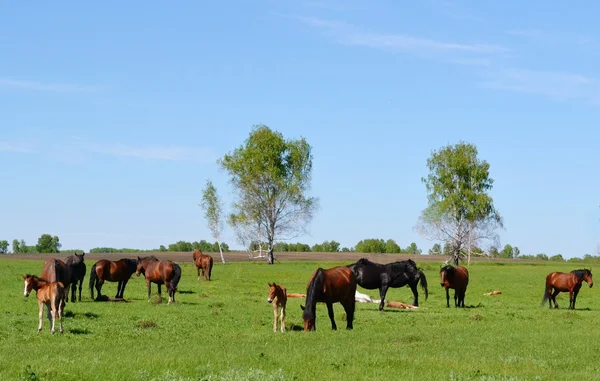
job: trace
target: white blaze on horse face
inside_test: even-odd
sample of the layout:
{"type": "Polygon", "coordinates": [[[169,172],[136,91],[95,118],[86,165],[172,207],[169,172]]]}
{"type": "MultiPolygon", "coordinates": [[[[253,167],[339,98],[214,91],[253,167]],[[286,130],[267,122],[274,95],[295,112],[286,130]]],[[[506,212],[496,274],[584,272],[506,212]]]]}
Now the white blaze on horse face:
{"type": "Polygon", "coordinates": [[[24,296],[28,297],[27,296],[29,295],[28,288],[29,283],[26,279],[24,282],[24,296]]]}
{"type": "Polygon", "coordinates": [[[272,303],[273,299],[269,297],[267,300],[268,303],[272,303]]]}

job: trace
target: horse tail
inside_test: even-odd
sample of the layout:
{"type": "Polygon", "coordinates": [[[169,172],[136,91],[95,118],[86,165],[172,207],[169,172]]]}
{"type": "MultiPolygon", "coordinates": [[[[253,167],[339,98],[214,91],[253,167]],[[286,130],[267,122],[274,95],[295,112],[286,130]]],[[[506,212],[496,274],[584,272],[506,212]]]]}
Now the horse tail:
{"type": "Polygon", "coordinates": [[[424,273],[420,270],[418,271],[420,278],[420,284],[423,289],[425,293],[425,298],[427,301],[428,295],[428,286],[426,277],[424,273]]]}
{"type": "Polygon", "coordinates": [[[541,305],[542,306],[544,306],[546,302],[549,298],[548,295],[548,291],[546,287],[544,290],[544,294],[543,299],[541,305]]]}
{"type": "Polygon", "coordinates": [[[182,271],[180,266],[176,263],[174,265],[174,275],[170,283],[172,291],[175,292],[177,291],[177,287],[181,277],[182,271]]]}
{"type": "Polygon", "coordinates": [[[97,277],[96,270],[96,264],[94,264],[91,269],[90,275],[89,286],[92,300],[93,298],[94,300],[94,288],[97,277]]]}

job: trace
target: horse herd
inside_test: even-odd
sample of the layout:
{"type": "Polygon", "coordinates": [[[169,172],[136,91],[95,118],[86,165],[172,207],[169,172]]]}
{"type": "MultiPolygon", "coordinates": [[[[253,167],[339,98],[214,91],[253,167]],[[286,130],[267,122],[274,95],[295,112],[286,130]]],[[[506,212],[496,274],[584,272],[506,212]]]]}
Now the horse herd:
{"type": "MultiPolygon", "coordinates": [[[[284,285],[269,283],[268,302],[273,304],[274,315],[273,330],[277,332],[277,323],[279,319],[281,332],[285,331],[285,310],[288,297],[306,298],[305,305],[301,305],[304,331],[316,331],[316,303],[326,303],[333,331],[337,329],[334,318],[333,303],[340,303],[346,312],[346,329],[353,329],[355,304],[358,299],[357,286],[370,290],[378,289],[380,294],[379,310],[383,312],[386,294],[389,288],[399,288],[408,285],[413,293],[414,299],[411,307],[418,307],[419,299],[417,287],[419,283],[428,299],[428,286],[426,276],[411,259],[384,264],[374,263],[363,257],[353,264],[325,269],[319,268],[313,272],[306,287],[306,294],[288,294],[284,285]]],[[[83,254],[75,254],[63,260],[52,258],[45,262],[39,277],[29,274],[22,276],[25,284],[24,296],[28,296],[32,290],[36,291],[39,310],[38,333],[42,328],[43,307],[46,305],[51,327],[51,333],[55,333],[55,320],[59,319],[59,332],[63,334],[62,317],[65,305],[69,300],[69,289],[71,293],[71,302],[75,302],[78,288],[80,302],[83,282],[86,272],[83,254]]],[[[170,260],[160,260],[153,255],[135,259],[124,258],[117,261],[101,259],[91,267],[89,285],[92,300],[96,289],[96,301],[112,300],[101,293],[104,281],[118,282],[116,300],[123,300],[126,285],[133,274],[144,275],[148,290],[148,303],[151,298],[151,283],[157,283],[159,302],[162,302],[161,286],[165,285],[169,295],[168,304],[175,301],[175,294],[182,274],[180,265],[170,260]]],[[[549,300],[557,309],[556,297],[559,292],[570,292],[570,309],[574,309],[577,296],[583,281],[593,286],[591,270],[581,269],[569,273],[555,272],[548,274],[542,304],[549,300]]],[[[454,289],[455,307],[465,307],[464,300],[469,278],[468,270],[462,266],[446,265],[440,269],[440,284],[446,291],[447,307],[451,307],[449,289],[454,289]]],[[[213,258],[197,249],[192,252],[192,257],[197,270],[198,279],[211,280],[213,258]]]]}

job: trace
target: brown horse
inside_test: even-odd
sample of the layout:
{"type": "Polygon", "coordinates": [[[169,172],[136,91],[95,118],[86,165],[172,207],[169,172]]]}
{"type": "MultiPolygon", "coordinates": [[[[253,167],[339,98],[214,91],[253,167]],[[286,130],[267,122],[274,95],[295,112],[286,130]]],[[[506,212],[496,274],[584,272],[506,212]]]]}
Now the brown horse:
{"type": "Polygon", "coordinates": [[[455,303],[455,307],[465,307],[464,302],[465,295],[469,279],[469,275],[468,270],[464,267],[447,265],[440,270],[441,282],[440,281],[441,286],[445,288],[446,292],[447,306],[449,309],[449,289],[451,288],[455,290],[454,299],[455,303]]]}
{"type": "Polygon", "coordinates": [[[578,293],[584,280],[588,284],[590,288],[593,286],[593,280],[591,271],[587,269],[580,269],[578,270],[574,270],[569,273],[559,272],[553,272],[547,275],[546,280],[546,286],[542,303],[542,307],[549,298],[549,307],[552,308],[552,302],[554,302],[555,309],[559,307],[556,302],[556,296],[561,292],[569,292],[570,300],[569,309],[575,309],[575,304],[578,293]],[[554,292],[551,291],[554,287],[554,292]]]}
{"type": "Polygon", "coordinates": [[[135,274],[137,267],[137,260],[128,258],[124,258],[117,261],[112,261],[104,259],[98,261],[92,266],[90,274],[89,286],[92,300],[94,297],[94,286],[96,289],[98,294],[96,300],[102,299],[101,290],[105,281],[114,282],[118,282],[116,298],[119,299],[123,299],[125,287],[134,272],[135,274]]]}
{"type": "Polygon", "coordinates": [[[49,282],[34,275],[27,274],[23,276],[25,286],[24,289],[24,296],[28,297],[32,289],[36,291],[39,309],[39,318],[38,333],[42,330],[43,316],[43,311],[44,305],[46,305],[48,314],[47,315],[51,325],[51,333],[55,334],[55,324],[56,318],[58,315],[59,323],[59,331],[62,335],[63,331],[62,316],[64,311],[66,290],[62,282],[49,282]]]}
{"type": "Polygon", "coordinates": [[[175,301],[175,294],[181,275],[181,269],[178,264],[170,260],[159,261],[155,256],[151,256],[142,258],[138,257],[136,273],[138,277],[142,273],[145,277],[148,289],[148,302],[150,302],[151,296],[151,283],[156,283],[158,287],[158,291],[159,301],[162,302],[161,287],[163,283],[168,290],[169,296],[168,304],[175,301]]]}
{"type": "Polygon", "coordinates": [[[287,299],[287,291],[285,287],[281,285],[277,285],[276,283],[268,283],[269,287],[269,292],[267,300],[268,302],[273,304],[273,311],[274,315],[273,326],[273,332],[277,332],[278,309],[281,311],[279,316],[281,332],[285,332],[285,314],[287,299]]]}
{"type": "MultiPolygon", "coordinates": [[[[86,272],[86,265],[84,262],[84,257],[85,253],[80,254],[75,254],[67,257],[64,262],[69,268],[71,275],[70,285],[71,293],[71,302],[75,302],[76,300],[77,283],[79,283],[79,301],[81,301],[82,288],[83,282],[86,272]]],[[[69,299],[69,289],[67,289],[67,295],[66,297],[68,302],[69,299]]]]}
{"type": "Polygon", "coordinates": [[[198,276],[198,280],[200,280],[200,269],[202,272],[202,277],[206,280],[211,281],[211,275],[213,264],[213,259],[210,255],[206,255],[199,249],[194,249],[193,252],[193,259],[197,269],[198,276]]]}
{"type": "Polygon", "coordinates": [[[55,282],[61,282],[64,288],[65,292],[64,298],[66,304],[68,295],[67,294],[71,281],[71,274],[70,267],[65,264],[62,260],[54,258],[48,260],[44,263],[43,268],[41,272],[40,277],[50,283],[55,282]]]}
{"type": "Polygon", "coordinates": [[[339,302],[343,307],[346,313],[347,329],[353,329],[353,323],[355,308],[355,294],[357,286],[356,276],[352,270],[345,266],[339,266],[328,269],[318,268],[312,275],[307,286],[306,307],[300,306],[303,311],[304,331],[312,331],[316,330],[316,303],[321,302],[326,303],[333,330],[338,330],[334,318],[333,303],[339,302]]]}

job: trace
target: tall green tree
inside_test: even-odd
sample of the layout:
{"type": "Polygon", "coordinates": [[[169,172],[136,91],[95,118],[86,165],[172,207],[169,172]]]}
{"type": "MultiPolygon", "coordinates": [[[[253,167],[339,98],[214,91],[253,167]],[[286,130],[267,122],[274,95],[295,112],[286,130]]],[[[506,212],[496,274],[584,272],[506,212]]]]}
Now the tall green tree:
{"type": "Polygon", "coordinates": [[[18,239],[13,239],[12,244],[12,252],[15,254],[20,253],[20,243],[18,239]]]}
{"type": "Polygon", "coordinates": [[[397,254],[401,253],[402,251],[399,245],[392,239],[388,239],[385,244],[385,253],[392,254],[394,253],[397,254]]]}
{"type": "Polygon", "coordinates": [[[39,238],[36,247],[37,253],[59,253],[61,245],[59,241],[59,236],[52,236],[49,234],[43,234],[39,238]]]}
{"type": "Polygon", "coordinates": [[[440,244],[439,243],[435,243],[430,249],[428,253],[430,255],[441,255],[442,253],[442,249],[440,244]]]}
{"type": "Polygon", "coordinates": [[[8,253],[9,242],[6,240],[0,240],[0,254],[3,254],[8,253]]]}
{"type": "Polygon", "coordinates": [[[409,254],[420,255],[422,252],[422,250],[418,248],[417,244],[414,242],[412,242],[407,248],[403,250],[404,253],[409,254]]]}
{"type": "Polygon", "coordinates": [[[509,244],[506,244],[503,249],[500,253],[500,257],[503,258],[513,258],[514,256],[514,251],[513,247],[509,244]]]}
{"type": "Polygon", "coordinates": [[[318,203],[318,198],[307,196],[311,186],[312,166],[312,149],[305,139],[289,140],[285,139],[282,134],[264,125],[256,125],[253,129],[244,144],[217,161],[228,173],[232,184],[237,193],[237,198],[233,205],[233,211],[229,218],[229,222],[240,240],[246,242],[253,235],[260,240],[265,239],[268,245],[267,259],[269,264],[274,264],[273,248],[275,239],[286,240],[305,232],[305,228],[312,219],[318,203]]]}
{"type": "Polygon", "coordinates": [[[489,240],[496,242],[498,238],[496,230],[503,226],[503,221],[499,213],[494,206],[493,199],[489,194],[494,182],[489,173],[490,166],[488,162],[478,158],[477,148],[472,144],[460,142],[454,145],[447,145],[438,150],[434,150],[426,162],[429,172],[428,176],[422,179],[427,191],[428,205],[421,215],[417,227],[421,234],[429,239],[445,242],[451,248],[451,259],[456,264],[463,258],[465,253],[469,254],[471,245],[478,245],[480,241],[489,240]]]}
{"type": "Polygon", "coordinates": [[[203,189],[202,201],[200,205],[204,211],[208,226],[217,242],[222,262],[225,263],[223,252],[221,245],[221,234],[223,230],[223,207],[216,188],[213,184],[212,181],[207,179],[204,190],[203,189]]]}

